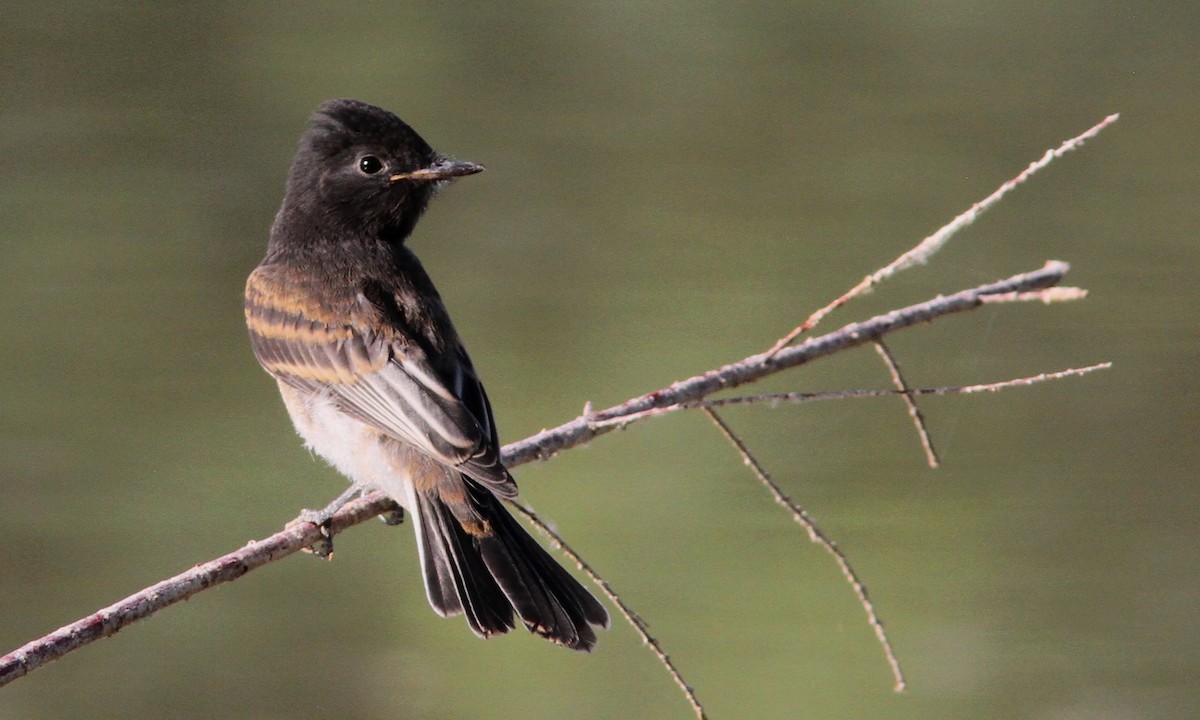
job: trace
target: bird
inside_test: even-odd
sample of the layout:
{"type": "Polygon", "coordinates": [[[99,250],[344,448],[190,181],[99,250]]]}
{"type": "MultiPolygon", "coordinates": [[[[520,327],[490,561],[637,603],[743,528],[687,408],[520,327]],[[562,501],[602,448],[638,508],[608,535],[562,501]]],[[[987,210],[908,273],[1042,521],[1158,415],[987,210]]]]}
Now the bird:
{"type": "Polygon", "coordinates": [[[514,615],[533,633],[573,650],[590,651],[597,642],[595,628],[608,628],[610,619],[603,605],[540,546],[506,509],[503,501],[517,496],[517,484],[500,458],[500,444],[488,396],[435,286],[407,242],[432,197],[452,180],[483,171],[482,165],[442,156],[394,113],[354,99],[334,99],[320,105],[303,134],[287,178],[283,200],[271,228],[266,255],[248,277],[245,290],[245,316],[253,351],[260,364],[275,380],[296,430],[309,448],[351,480],[349,489],[321,511],[304,511],[302,519],[325,524],[340,505],[362,492],[380,490],[406,510],[414,527],[426,595],[432,608],[443,618],[463,614],[472,632],[485,638],[514,629],[514,615]]]}

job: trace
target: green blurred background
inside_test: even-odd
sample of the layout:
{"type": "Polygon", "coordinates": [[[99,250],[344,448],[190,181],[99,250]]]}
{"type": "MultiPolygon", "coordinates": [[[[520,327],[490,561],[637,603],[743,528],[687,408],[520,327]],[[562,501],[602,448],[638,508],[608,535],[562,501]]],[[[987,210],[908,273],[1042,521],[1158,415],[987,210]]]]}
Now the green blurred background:
{"type": "MultiPolygon", "coordinates": [[[[313,107],[329,97],[354,96],[395,110],[443,152],[489,165],[436,200],[413,240],[466,337],[509,441],[572,418],[589,400],[599,408],[760,350],[829,300],[963,210],[1059,142],[1118,110],[1122,121],[1014,194],[937,257],[839,313],[827,327],[1063,259],[1091,296],[1081,304],[994,307],[894,336],[891,343],[914,385],[983,382],[1112,359],[1111,372],[997,395],[935,398],[922,403],[946,466],[929,471],[901,404],[895,400],[731,410],[726,415],[779,480],[839,542],[866,579],[910,678],[911,691],[895,696],[881,652],[835,565],[777,510],[702,416],[676,416],[640,425],[516,474],[524,492],[652,625],[715,718],[1193,718],[1200,695],[1197,463],[1197,229],[1200,5],[1193,2],[657,3],[7,3],[0,26],[0,508],[0,653],[154,582],[268,533],[343,489],[343,481],[300,447],[271,382],[251,357],[241,319],[241,284],[262,253],[296,139],[313,107]]],[[[619,621],[592,656],[572,654],[522,633],[484,643],[426,606],[410,531],[372,523],[340,537],[334,563],[297,555],[157,615],[0,690],[0,718],[465,718],[689,718],[689,709],[664,672],[619,621]]],[[[760,389],[887,387],[886,372],[866,348],[762,383],[760,389]]]]}

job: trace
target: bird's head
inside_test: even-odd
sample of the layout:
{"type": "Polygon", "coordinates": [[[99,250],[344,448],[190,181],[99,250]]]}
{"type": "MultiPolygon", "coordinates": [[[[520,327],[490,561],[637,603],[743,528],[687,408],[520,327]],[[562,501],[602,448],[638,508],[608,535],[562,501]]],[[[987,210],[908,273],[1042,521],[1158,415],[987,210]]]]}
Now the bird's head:
{"type": "Polygon", "coordinates": [[[450,159],[434,151],[412,128],[389,111],[355,100],[339,99],[325,102],[313,115],[310,129],[303,135],[287,182],[287,197],[293,208],[347,231],[364,233],[401,241],[409,234],[431,198],[441,186],[455,178],[480,172],[484,169],[482,165],[450,159]]]}

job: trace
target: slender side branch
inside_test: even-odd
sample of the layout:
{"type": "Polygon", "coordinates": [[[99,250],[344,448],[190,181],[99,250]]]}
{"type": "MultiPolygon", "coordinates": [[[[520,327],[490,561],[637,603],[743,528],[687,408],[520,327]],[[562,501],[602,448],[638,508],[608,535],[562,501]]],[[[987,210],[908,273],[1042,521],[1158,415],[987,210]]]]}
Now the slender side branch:
{"type": "MultiPolygon", "coordinates": [[[[981,306],[990,296],[1029,293],[1058,285],[1070,268],[1065,262],[1051,261],[1040,269],[883,314],[773,353],[760,353],[600,411],[584,415],[557,427],[503,447],[503,462],[510,467],[546,458],[624,426],[615,420],[702,399],[718,391],[742,385],[834,353],[874,341],[894,331],[981,306]]],[[[309,546],[323,538],[319,528],[309,523],[301,523],[143,590],[119,602],[0,657],[0,687],[92,641],[113,634],[133,622],[217,584],[232,580],[255,568],[309,546]]],[[[347,504],[332,518],[332,534],[394,508],[394,503],[380,493],[373,493],[347,504]]]]}
{"type": "Polygon", "coordinates": [[[915,401],[915,395],[910,389],[902,374],[899,364],[888,346],[881,340],[874,343],[875,348],[887,367],[894,385],[901,394],[903,398],[910,417],[913,422],[924,450],[929,468],[936,469],[940,467],[940,461],[931,439],[923,414],[915,401]]]}
{"type": "Polygon", "coordinates": [[[667,671],[680,689],[699,720],[707,720],[706,713],[696,694],[694,687],[687,682],[678,668],[657,639],[650,632],[648,623],[633,610],[616,592],[611,585],[597,572],[556,532],[531,509],[521,503],[509,500],[508,504],[515,509],[548,538],[554,548],[560,551],[576,564],[613,604],[667,671]]]}
{"type": "Polygon", "coordinates": [[[704,406],[703,411],[736,450],[755,476],[768,491],[777,504],[789,511],[794,521],[806,531],[811,541],[817,544],[833,557],[844,577],[854,591],[882,648],[893,675],[895,692],[903,692],[907,687],[901,666],[865,585],[835,541],[823,532],[803,507],[791,499],[770,476],[741,439],[713,408],[704,406]]]}
{"type": "Polygon", "coordinates": [[[995,392],[1014,387],[1028,386],[1042,382],[1084,375],[1099,370],[1112,368],[1111,361],[1083,367],[984,384],[924,388],[909,388],[905,390],[886,390],[868,389],[770,393],[691,401],[661,408],[656,408],[606,421],[606,423],[617,428],[624,428],[638,421],[680,411],[708,407],[715,408],[736,405],[768,404],[773,406],[782,403],[798,404],[815,401],[909,396],[971,394],[982,392],[995,392]]]}
{"type": "Polygon", "coordinates": [[[708,407],[715,408],[738,405],[771,404],[787,403],[796,404],[814,401],[893,397],[908,395],[913,397],[931,395],[963,395],[999,391],[1016,387],[1025,387],[1048,381],[1082,376],[1096,371],[1110,369],[1113,365],[1110,361],[1077,368],[1071,368],[1060,371],[982,384],[918,388],[908,388],[904,390],[877,390],[867,389],[828,391],[771,393],[701,400],[682,404],[664,409],[659,412],[668,412],[708,407]]]}

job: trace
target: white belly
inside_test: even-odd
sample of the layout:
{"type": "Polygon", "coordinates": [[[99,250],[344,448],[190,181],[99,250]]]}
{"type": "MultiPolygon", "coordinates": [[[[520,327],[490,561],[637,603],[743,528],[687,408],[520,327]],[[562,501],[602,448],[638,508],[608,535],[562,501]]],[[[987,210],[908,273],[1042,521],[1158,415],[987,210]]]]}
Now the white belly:
{"type": "Polygon", "coordinates": [[[326,394],[304,395],[280,381],[281,394],[295,426],[307,446],[345,475],[356,485],[366,490],[381,490],[411,511],[415,504],[411,499],[412,485],[405,470],[397,465],[397,453],[388,449],[394,441],[385,441],[376,430],[340,411],[326,394]]]}

